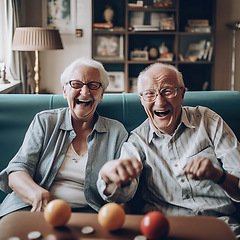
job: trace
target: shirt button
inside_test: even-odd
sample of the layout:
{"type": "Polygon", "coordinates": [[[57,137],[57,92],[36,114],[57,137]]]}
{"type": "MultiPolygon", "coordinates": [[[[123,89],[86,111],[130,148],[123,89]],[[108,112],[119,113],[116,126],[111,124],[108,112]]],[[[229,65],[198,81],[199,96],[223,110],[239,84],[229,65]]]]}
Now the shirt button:
{"type": "Polygon", "coordinates": [[[184,182],[186,181],[183,179],[181,179],[182,184],[184,182]]]}
{"type": "Polygon", "coordinates": [[[176,164],[173,166],[178,167],[178,164],[176,164]]]}
{"type": "Polygon", "coordinates": [[[189,199],[191,197],[188,195],[186,195],[186,199],[189,199]]]}
{"type": "Polygon", "coordinates": [[[86,173],[89,174],[90,172],[89,168],[88,170],[87,168],[86,173]]]}

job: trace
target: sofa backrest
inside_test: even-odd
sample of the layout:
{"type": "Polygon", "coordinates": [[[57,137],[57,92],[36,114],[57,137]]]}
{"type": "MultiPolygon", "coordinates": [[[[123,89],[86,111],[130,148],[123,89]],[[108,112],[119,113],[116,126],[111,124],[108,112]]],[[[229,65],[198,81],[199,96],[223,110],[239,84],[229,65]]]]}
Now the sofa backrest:
{"type": "MultiPolygon", "coordinates": [[[[0,171],[7,166],[8,163],[15,154],[21,145],[26,131],[35,114],[43,110],[58,108],[67,106],[67,102],[62,95],[35,95],[13,94],[0,94],[0,171]]],[[[200,105],[208,107],[220,114],[233,130],[240,140],[240,92],[234,91],[209,91],[189,92],[191,91],[185,93],[184,105],[193,106],[200,105]]],[[[130,131],[142,123],[147,117],[147,116],[136,93],[127,93],[125,94],[105,94],[102,102],[99,103],[98,107],[98,111],[101,115],[118,120],[123,123],[128,131],[130,131]]],[[[0,191],[0,203],[3,198],[0,191]]]]}

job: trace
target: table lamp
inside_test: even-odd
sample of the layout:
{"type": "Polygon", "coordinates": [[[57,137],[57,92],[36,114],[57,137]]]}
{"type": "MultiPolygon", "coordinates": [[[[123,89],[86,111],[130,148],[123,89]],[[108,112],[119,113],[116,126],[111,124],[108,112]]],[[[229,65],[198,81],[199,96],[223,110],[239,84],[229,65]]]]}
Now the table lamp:
{"type": "Polygon", "coordinates": [[[63,49],[63,47],[60,35],[58,30],[56,29],[49,29],[38,27],[18,27],[15,31],[13,39],[12,48],[12,50],[23,51],[35,51],[35,64],[34,69],[35,73],[34,77],[35,85],[35,94],[39,94],[40,71],[39,55],[39,51],[50,50],[59,49],[63,49]]]}
{"type": "Polygon", "coordinates": [[[235,89],[235,58],[236,52],[235,54],[236,37],[236,30],[240,30],[240,22],[239,20],[237,21],[231,22],[226,24],[226,26],[232,30],[233,30],[232,48],[232,59],[231,76],[231,90],[234,91],[235,89]]]}

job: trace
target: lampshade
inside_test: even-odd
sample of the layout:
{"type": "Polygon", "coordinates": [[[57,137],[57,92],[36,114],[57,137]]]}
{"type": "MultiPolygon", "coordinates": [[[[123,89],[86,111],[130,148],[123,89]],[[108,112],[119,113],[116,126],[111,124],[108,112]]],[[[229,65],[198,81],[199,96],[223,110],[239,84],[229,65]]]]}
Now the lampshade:
{"type": "Polygon", "coordinates": [[[37,27],[18,27],[20,28],[16,28],[13,40],[12,47],[13,50],[24,51],[33,51],[37,50],[41,51],[44,50],[63,49],[63,47],[60,35],[58,30],[56,29],[49,29],[37,27]]]}
{"type": "Polygon", "coordinates": [[[38,27],[18,27],[20,28],[16,28],[13,39],[12,46],[12,50],[23,51],[35,51],[35,65],[34,69],[35,73],[34,77],[35,83],[35,93],[37,94],[39,93],[40,71],[40,66],[38,52],[46,50],[63,49],[63,47],[60,35],[58,30],[56,29],[49,29],[38,27]]]}

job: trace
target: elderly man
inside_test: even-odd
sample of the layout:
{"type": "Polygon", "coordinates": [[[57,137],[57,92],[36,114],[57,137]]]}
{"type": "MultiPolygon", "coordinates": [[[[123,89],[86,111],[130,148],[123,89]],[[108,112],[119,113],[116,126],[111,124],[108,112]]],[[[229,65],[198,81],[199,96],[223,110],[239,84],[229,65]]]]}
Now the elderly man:
{"type": "Polygon", "coordinates": [[[240,145],[233,132],[220,116],[208,108],[200,106],[194,107],[182,107],[185,90],[182,74],[173,66],[160,63],[155,63],[141,72],[138,78],[138,93],[142,104],[149,118],[132,132],[128,141],[123,145],[120,159],[109,161],[102,168],[99,175],[98,184],[99,191],[104,200],[115,201],[119,203],[126,202],[133,198],[138,187],[138,193],[135,197],[138,201],[143,200],[143,205],[137,212],[145,213],[154,210],[158,210],[168,215],[204,215],[220,217],[227,222],[238,235],[239,227],[231,216],[236,210],[234,202],[238,202],[240,198],[239,180],[240,174],[240,145]]]}

